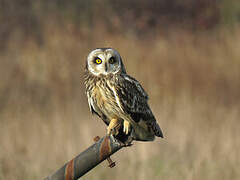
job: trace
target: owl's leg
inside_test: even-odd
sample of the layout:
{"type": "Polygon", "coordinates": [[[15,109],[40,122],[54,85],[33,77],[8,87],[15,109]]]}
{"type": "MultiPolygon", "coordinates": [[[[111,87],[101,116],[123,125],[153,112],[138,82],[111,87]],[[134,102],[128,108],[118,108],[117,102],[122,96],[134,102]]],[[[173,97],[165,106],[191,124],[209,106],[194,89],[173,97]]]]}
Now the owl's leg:
{"type": "Polygon", "coordinates": [[[117,119],[116,120],[115,118],[111,120],[107,128],[107,134],[110,135],[110,134],[117,135],[118,133],[118,131],[121,120],[117,119]]]}
{"type": "Polygon", "coordinates": [[[126,134],[128,134],[130,131],[131,126],[129,122],[125,120],[124,119],[123,128],[123,132],[126,134]]]}

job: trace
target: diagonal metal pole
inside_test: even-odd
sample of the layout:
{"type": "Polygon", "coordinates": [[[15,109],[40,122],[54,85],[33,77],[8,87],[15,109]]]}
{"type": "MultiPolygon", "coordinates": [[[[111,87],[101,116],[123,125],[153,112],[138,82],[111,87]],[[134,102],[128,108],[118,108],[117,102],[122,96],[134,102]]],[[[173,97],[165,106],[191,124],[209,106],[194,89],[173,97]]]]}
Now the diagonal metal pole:
{"type": "Polygon", "coordinates": [[[76,180],[85,174],[107,158],[111,155],[116,152],[123,147],[124,147],[124,144],[119,142],[119,141],[112,136],[105,136],[97,141],[97,142],[81,153],[73,159],[67,163],[61,168],[51,175],[45,178],[44,180],[76,180]]]}

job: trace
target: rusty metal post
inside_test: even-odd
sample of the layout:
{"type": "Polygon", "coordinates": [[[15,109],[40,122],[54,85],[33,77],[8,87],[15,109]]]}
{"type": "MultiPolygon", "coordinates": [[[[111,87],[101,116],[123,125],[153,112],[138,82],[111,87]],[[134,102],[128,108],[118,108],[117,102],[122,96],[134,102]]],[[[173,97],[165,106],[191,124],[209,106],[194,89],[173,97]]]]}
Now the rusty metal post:
{"type": "Polygon", "coordinates": [[[117,140],[112,136],[105,136],[99,140],[94,144],[67,163],[61,168],[51,175],[45,178],[44,180],[76,180],[85,174],[92,169],[111,155],[116,152],[123,147],[125,146],[117,140]]]}
{"type": "MultiPolygon", "coordinates": [[[[115,161],[114,163],[111,158],[110,157],[110,156],[106,158],[109,164],[110,169],[111,168],[115,167],[116,163],[115,165],[115,161]]],[[[96,142],[101,139],[100,138],[99,135],[98,137],[97,135],[94,139],[95,143],[96,142]]]]}

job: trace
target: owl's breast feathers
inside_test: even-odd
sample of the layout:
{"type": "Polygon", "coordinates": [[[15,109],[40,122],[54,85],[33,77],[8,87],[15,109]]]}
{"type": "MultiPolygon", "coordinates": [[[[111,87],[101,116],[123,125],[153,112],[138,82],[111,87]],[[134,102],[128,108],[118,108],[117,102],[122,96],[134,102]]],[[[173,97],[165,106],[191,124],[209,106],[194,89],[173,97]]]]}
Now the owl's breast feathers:
{"type": "Polygon", "coordinates": [[[120,101],[117,97],[116,93],[115,86],[113,86],[113,80],[114,80],[111,75],[106,76],[100,75],[102,76],[95,76],[90,73],[86,72],[85,75],[86,94],[87,94],[89,105],[89,107],[92,113],[95,113],[104,120],[104,122],[108,125],[111,119],[116,118],[122,117],[124,112],[122,108],[121,107],[120,101]]]}
{"type": "Polygon", "coordinates": [[[147,102],[148,100],[148,96],[138,81],[131,77],[125,74],[110,74],[106,76],[95,76],[86,71],[85,76],[86,93],[87,93],[90,110],[95,113],[99,116],[107,123],[103,118],[108,118],[113,114],[119,114],[121,118],[121,116],[130,116],[133,121],[138,124],[143,122],[156,136],[163,137],[162,131],[157,123],[153,114],[147,102]],[[108,113],[110,109],[113,112],[108,113]]]}

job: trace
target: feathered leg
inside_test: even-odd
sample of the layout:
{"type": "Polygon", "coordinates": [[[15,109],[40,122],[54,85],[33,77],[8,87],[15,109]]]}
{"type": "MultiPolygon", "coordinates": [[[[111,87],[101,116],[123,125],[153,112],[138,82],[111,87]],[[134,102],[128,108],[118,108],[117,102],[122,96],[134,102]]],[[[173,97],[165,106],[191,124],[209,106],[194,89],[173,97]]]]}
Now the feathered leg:
{"type": "Polygon", "coordinates": [[[117,135],[118,133],[119,128],[120,126],[121,120],[117,119],[112,119],[109,124],[107,128],[107,134],[110,135],[110,134],[117,135]]]}
{"type": "Polygon", "coordinates": [[[129,122],[125,120],[124,119],[123,128],[123,132],[127,135],[130,131],[131,126],[129,122]]]}

